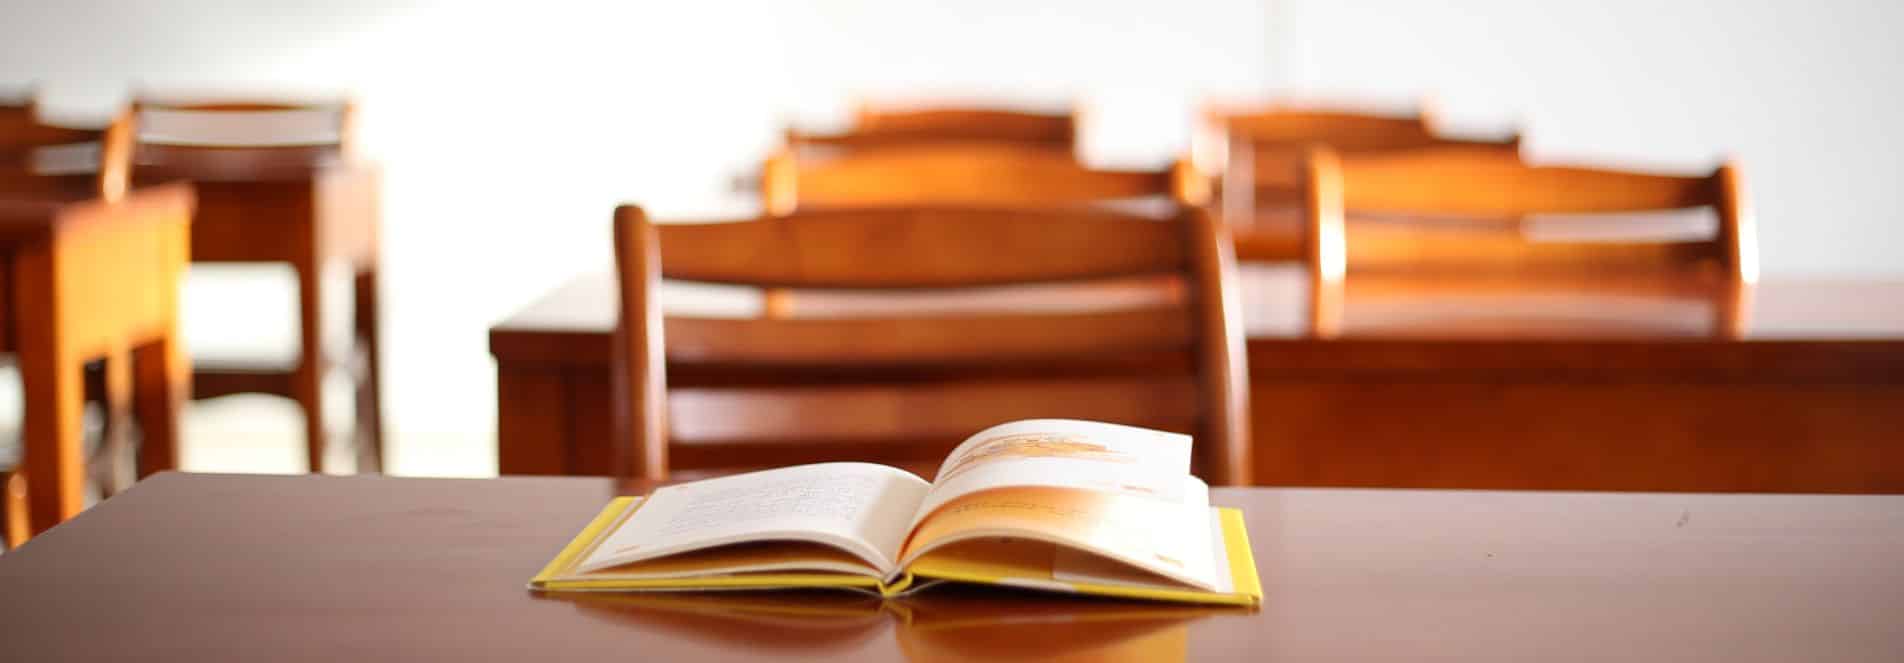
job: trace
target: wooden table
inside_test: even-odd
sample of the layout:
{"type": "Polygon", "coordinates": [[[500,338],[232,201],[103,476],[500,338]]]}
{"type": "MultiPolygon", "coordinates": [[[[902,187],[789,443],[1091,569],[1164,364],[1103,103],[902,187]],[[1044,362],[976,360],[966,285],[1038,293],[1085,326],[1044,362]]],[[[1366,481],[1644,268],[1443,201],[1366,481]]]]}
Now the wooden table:
{"type": "Polygon", "coordinates": [[[780,595],[813,615],[762,610],[760,596],[679,596],[654,600],[543,597],[524,590],[525,581],[615,493],[611,480],[583,478],[460,480],[309,476],[222,476],[166,473],[147,480],[0,559],[0,637],[9,660],[784,660],[871,661],[1015,660],[1060,654],[1104,660],[1168,661],[1449,660],[1893,661],[1904,648],[1904,564],[1904,497],[1257,489],[1218,489],[1212,501],[1244,509],[1267,596],[1259,611],[1213,610],[980,591],[933,592],[900,601],[913,619],[903,620],[834,594],[780,595]]]}
{"type": "MultiPolygon", "coordinates": [[[[1297,268],[1247,264],[1242,271],[1251,377],[1256,480],[1263,485],[1464,488],[1802,492],[1904,492],[1904,324],[1904,282],[1763,282],[1750,293],[1744,337],[1728,338],[1723,313],[1731,300],[1691,284],[1601,284],[1599,291],[1524,291],[1492,285],[1350,279],[1343,336],[1326,340],[1308,335],[1306,281],[1297,268]]],[[[491,329],[490,350],[498,362],[500,471],[505,474],[608,474],[612,473],[610,359],[616,314],[613,277],[604,273],[569,282],[491,329]]],[[[703,367],[671,360],[670,383],[689,384],[703,367]]],[[[695,310],[693,315],[753,316],[743,303],[720,310],[695,310]]]]}
{"type": "Polygon", "coordinates": [[[32,531],[42,531],[79,512],[84,507],[85,461],[82,444],[85,363],[105,359],[107,407],[122,411],[134,397],[143,434],[139,466],[141,474],[175,467],[180,408],[190,393],[189,363],[178,326],[178,291],[189,254],[188,237],[193,194],[188,186],[177,184],[133,191],[114,203],[95,198],[88,177],[69,189],[21,180],[0,191],[0,352],[19,356],[25,399],[23,429],[32,531]]]}

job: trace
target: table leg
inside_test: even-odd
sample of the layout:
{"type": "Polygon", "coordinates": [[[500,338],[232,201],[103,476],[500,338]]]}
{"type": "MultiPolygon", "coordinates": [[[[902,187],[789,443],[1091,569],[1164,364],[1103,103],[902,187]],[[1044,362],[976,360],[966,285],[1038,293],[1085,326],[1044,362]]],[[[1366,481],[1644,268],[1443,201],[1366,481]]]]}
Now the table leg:
{"type": "Polygon", "coordinates": [[[498,473],[502,475],[562,475],[570,473],[569,462],[572,444],[567,402],[568,390],[563,371],[539,367],[523,368],[498,363],[498,473]]]}
{"type": "Polygon", "coordinates": [[[130,353],[121,347],[108,352],[103,363],[105,420],[103,440],[91,461],[93,474],[98,477],[101,498],[110,497],[128,485],[124,461],[132,448],[133,414],[133,367],[130,353]]]}
{"type": "Polygon", "coordinates": [[[305,416],[308,468],[310,473],[321,473],[326,452],[326,441],[323,401],[323,379],[325,371],[325,346],[322,335],[323,321],[322,311],[323,277],[322,261],[313,256],[293,263],[299,288],[300,326],[300,360],[293,376],[293,390],[305,416]]]}
{"type": "Polygon", "coordinates": [[[24,476],[17,472],[0,472],[0,547],[11,549],[24,543],[28,537],[28,518],[24,476]]]}

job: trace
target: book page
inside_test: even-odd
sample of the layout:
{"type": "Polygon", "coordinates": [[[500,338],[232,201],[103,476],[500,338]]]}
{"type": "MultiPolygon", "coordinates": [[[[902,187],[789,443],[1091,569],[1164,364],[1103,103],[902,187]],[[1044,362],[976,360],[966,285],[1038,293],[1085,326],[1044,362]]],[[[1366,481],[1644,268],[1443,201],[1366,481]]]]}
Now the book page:
{"type": "Polygon", "coordinates": [[[1189,475],[1191,438],[1186,435],[1099,422],[1053,419],[1015,421],[989,428],[968,438],[947,457],[911,525],[916,527],[926,516],[954,499],[985,490],[1017,486],[1067,487],[1161,500],[1172,503],[1182,502],[1183,478],[1189,475]]]}
{"type": "Polygon", "coordinates": [[[901,555],[902,566],[939,547],[963,541],[994,537],[1020,538],[1046,541],[1100,556],[1197,588],[1213,592],[1217,585],[1210,548],[1208,488],[1201,480],[1189,475],[1180,477],[1182,501],[1173,502],[1152,498],[1066,487],[1010,487],[971,493],[952,500],[923,521],[908,540],[901,555]]]}
{"type": "Polygon", "coordinates": [[[636,512],[607,536],[575,569],[583,573],[689,551],[741,542],[781,540],[809,541],[839,547],[881,570],[890,570],[906,534],[908,519],[916,511],[930,485],[905,470],[869,463],[823,463],[741,474],[660,488],[647,498],[636,512]]]}
{"type": "MultiPolygon", "coordinates": [[[[1101,556],[1062,546],[1053,557],[1052,579],[1070,583],[1153,588],[1163,585],[1155,575],[1101,556]]],[[[1199,550],[1186,550],[1186,560],[1206,560],[1214,585],[1210,590],[1219,593],[1232,593],[1236,589],[1231,573],[1219,508],[1210,507],[1204,515],[1185,512],[1186,524],[1201,517],[1207,524],[1206,531],[1202,533],[1207,544],[1199,550]]],[[[1192,532],[1183,536],[1194,536],[1192,532]]]]}

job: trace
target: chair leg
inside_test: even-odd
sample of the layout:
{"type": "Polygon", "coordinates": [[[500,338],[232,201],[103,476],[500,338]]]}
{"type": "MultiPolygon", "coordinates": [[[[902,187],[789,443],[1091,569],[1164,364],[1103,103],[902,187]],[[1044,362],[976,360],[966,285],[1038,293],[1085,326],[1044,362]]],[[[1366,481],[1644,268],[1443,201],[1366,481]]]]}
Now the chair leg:
{"type": "Polygon", "coordinates": [[[23,544],[29,536],[28,525],[27,501],[24,476],[17,472],[0,472],[0,547],[7,549],[15,548],[23,544]]]}
{"type": "Polygon", "coordinates": [[[356,415],[358,432],[356,438],[357,468],[359,473],[381,472],[384,464],[383,423],[381,407],[381,361],[378,298],[379,279],[375,266],[356,276],[354,310],[356,341],[364,356],[365,370],[357,385],[356,415]]]}
{"type": "Polygon", "coordinates": [[[14,256],[12,286],[15,344],[24,395],[22,471],[35,489],[28,494],[29,534],[42,532],[77,514],[84,506],[85,461],[83,448],[84,360],[71,346],[70,331],[64,328],[57,296],[62,274],[55,256],[49,252],[28,250],[14,256]]]}
{"type": "Polygon", "coordinates": [[[175,326],[169,335],[133,350],[136,375],[134,403],[142,435],[138,456],[138,474],[141,478],[178,467],[183,407],[190,400],[191,366],[175,326]]]}
{"type": "Polygon", "coordinates": [[[300,360],[293,377],[295,397],[305,414],[308,472],[321,473],[326,452],[326,440],[323,404],[323,380],[325,369],[323,338],[322,293],[323,270],[320,261],[313,259],[294,264],[299,286],[300,326],[300,360]]]}
{"type": "Polygon", "coordinates": [[[109,497],[123,489],[127,474],[126,459],[131,455],[133,430],[132,419],[133,384],[131,356],[125,349],[114,349],[108,353],[103,363],[104,383],[102,392],[105,414],[105,422],[101,443],[90,464],[98,482],[101,498],[109,497]]]}
{"type": "Polygon", "coordinates": [[[42,532],[80,512],[84,506],[85,462],[82,438],[83,380],[84,363],[71,357],[59,347],[53,324],[34,324],[36,316],[29,313],[22,321],[20,347],[20,369],[25,396],[23,426],[25,453],[23,468],[28,480],[36,488],[28,495],[32,534],[42,532]]]}

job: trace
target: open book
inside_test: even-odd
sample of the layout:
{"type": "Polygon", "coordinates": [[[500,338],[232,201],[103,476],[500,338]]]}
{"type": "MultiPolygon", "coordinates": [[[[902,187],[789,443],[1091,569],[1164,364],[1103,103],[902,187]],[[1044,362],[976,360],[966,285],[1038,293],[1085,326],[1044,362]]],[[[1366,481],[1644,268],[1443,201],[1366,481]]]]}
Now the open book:
{"type": "Polygon", "coordinates": [[[1260,601],[1261,590],[1240,511],[1210,507],[1207,485],[1189,473],[1190,437],[1112,424],[1069,420],[1027,420],[995,426],[972,436],[952,451],[931,483],[895,467],[864,463],[825,463],[776,469],[663,487],[645,498],[616,498],[529,583],[535,589],[576,591],[672,591],[833,587],[893,596],[948,581],[1183,602],[1252,605],[1260,601]]]}

